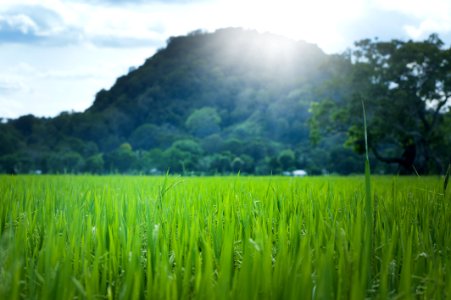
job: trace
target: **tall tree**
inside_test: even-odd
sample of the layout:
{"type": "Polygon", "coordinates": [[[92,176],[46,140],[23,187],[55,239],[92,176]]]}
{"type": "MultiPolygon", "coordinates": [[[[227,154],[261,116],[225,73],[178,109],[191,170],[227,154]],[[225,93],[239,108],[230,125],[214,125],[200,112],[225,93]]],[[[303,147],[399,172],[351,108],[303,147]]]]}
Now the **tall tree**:
{"type": "Polygon", "coordinates": [[[442,127],[448,114],[451,95],[451,48],[446,48],[437,35],[432,35],[426,40],[421,42],[393,40],[389,42],[383,42],[366,39],[356,43],[356,49],[342,56],[341,60],[334,61],[332,70],[336,72],[335,80],[340,86],[337,93],[331,93],[332,89],[328,86],[329,97],[314,108],[316,117],[327,121],[336,128],[346,128],[348,136],[347,144],[352,146],[358,152],[364,152],[361,106],[363,100],[367,109],[369,147],[376,158],[382,162],[398,164],[402,172],[416,172],[425,173],[440,170],[450,159],[449,154],[436,152],[436,145],[445,142],[442,127]]]}

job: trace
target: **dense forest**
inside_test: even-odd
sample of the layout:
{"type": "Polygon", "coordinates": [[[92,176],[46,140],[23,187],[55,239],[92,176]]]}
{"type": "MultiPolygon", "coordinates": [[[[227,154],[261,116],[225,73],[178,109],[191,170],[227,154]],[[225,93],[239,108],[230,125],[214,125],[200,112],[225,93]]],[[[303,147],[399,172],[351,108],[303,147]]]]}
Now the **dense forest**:
{"type": "Polygon", "coordinates": [[[378,173],[443,173],[451,159],[451,114],[449,110],[451,93],[451,50],[434,34],[423,42],[365,40],[357,42],[353,48],[340,55],[327,55],[314,45],[254,31],[230,28],[208,33],[197,31],[184,36],[168,38],[167,46],[148,59],[144,64],[118,79],[111,89],[98,91],[92,106],[83,112],[64,112],[53,118],[39,118],[31,115],[5,120],[0,125],[0,173],[113,173],[158,174],[167,172],[185,174],[277,174],[302,168],[310,174],[336,173],[341,174],[361,173],[363,169],[363,131],[362,102],[365,106],[368,123],[368,140],[373,170],[378,173]]]}

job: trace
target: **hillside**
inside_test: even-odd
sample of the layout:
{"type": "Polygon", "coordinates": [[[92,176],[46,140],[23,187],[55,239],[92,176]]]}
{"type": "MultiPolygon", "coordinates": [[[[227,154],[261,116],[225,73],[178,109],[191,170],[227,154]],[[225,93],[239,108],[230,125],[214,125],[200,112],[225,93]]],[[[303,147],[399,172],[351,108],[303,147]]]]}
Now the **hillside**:
{"type": "Polygon", "coordinates": [[[239,29],[224,29],[211,33],[194,32],[189,35],[169,38],[166,48],[160,50],[137,69],[118,79],[111,89],[98,91],[92,106],[82,113],[62,113],[54,118],[37,118],[30,115],[21,117],[1,125],[0,142],[0,168],[3,172],[20,173],[38,170],[45,173],[78,172],[102,173],[107,172],[149,173],[168,170],[172,172],[227,173],[234,172],[266,174],[301,168],[315,174],[325,170],[344,173],[361,171],[359,157],[343,147],[344,135],[335,135],[314,148],[310,143],[309,110],[313,101],[318,100],[323,83],[331,76],[325,66],[331,58],[314,45],[277,36],[239,29]]]}

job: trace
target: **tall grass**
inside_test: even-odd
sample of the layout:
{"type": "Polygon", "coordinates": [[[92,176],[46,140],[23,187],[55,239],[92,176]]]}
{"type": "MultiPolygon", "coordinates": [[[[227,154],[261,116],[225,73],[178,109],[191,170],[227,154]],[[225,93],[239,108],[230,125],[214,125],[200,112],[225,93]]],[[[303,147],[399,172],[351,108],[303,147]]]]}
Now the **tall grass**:
{"type": "MultiPolygon", "coordinates": [[[[366,114],[365,107],[363,99],[362,100],[362,108],[364,132],[365,150],[365,164],[364,168],[365,186],[365,217],[364,246],[364,251],[363,255],[364,259],[361,263],[361,272],[360,276],[364,278],[366,273],[367,281],[367,290],[372,286],[372,276],[373,242],[374,220],[373,203],[371,192],[371,175],[369,158],[368,135],[366,114]]],[[[363,298],[364,294],[360,293],[357,298],[363,298]]]]}
{"type": "Polygon", "coordinates": [[[0,299],[302,299],[418,298],[423,299],[442,299],[451,297],[451,202],[448,195],[443,196],[443,182],[436,178],[372,177],[375,205],[372,243],[371,272],[365,274],[366,217],[364,212],[366,192],[362,177],[284,178],[232,177],[214,178],[48,176],[0,176],[0,299]]]}

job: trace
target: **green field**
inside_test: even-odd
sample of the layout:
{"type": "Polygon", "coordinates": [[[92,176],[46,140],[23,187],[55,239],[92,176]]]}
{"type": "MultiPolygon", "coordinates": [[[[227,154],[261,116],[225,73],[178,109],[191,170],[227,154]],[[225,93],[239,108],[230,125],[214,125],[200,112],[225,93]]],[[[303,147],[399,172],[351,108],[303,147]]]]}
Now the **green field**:
{"type": "Polygon", "coordinates": [[[372,177],[373,222],[365,212],[365,189],[363,177],[327,177],[305,178],[267,177],[227,177],[193,178],[178,177],[0,176],[0,299],[241,299],[362,299],[366,297],[380,299],[440,299],[451,298],[451,192],[444,195],[443,179],[436,177],[372,177]]]}

